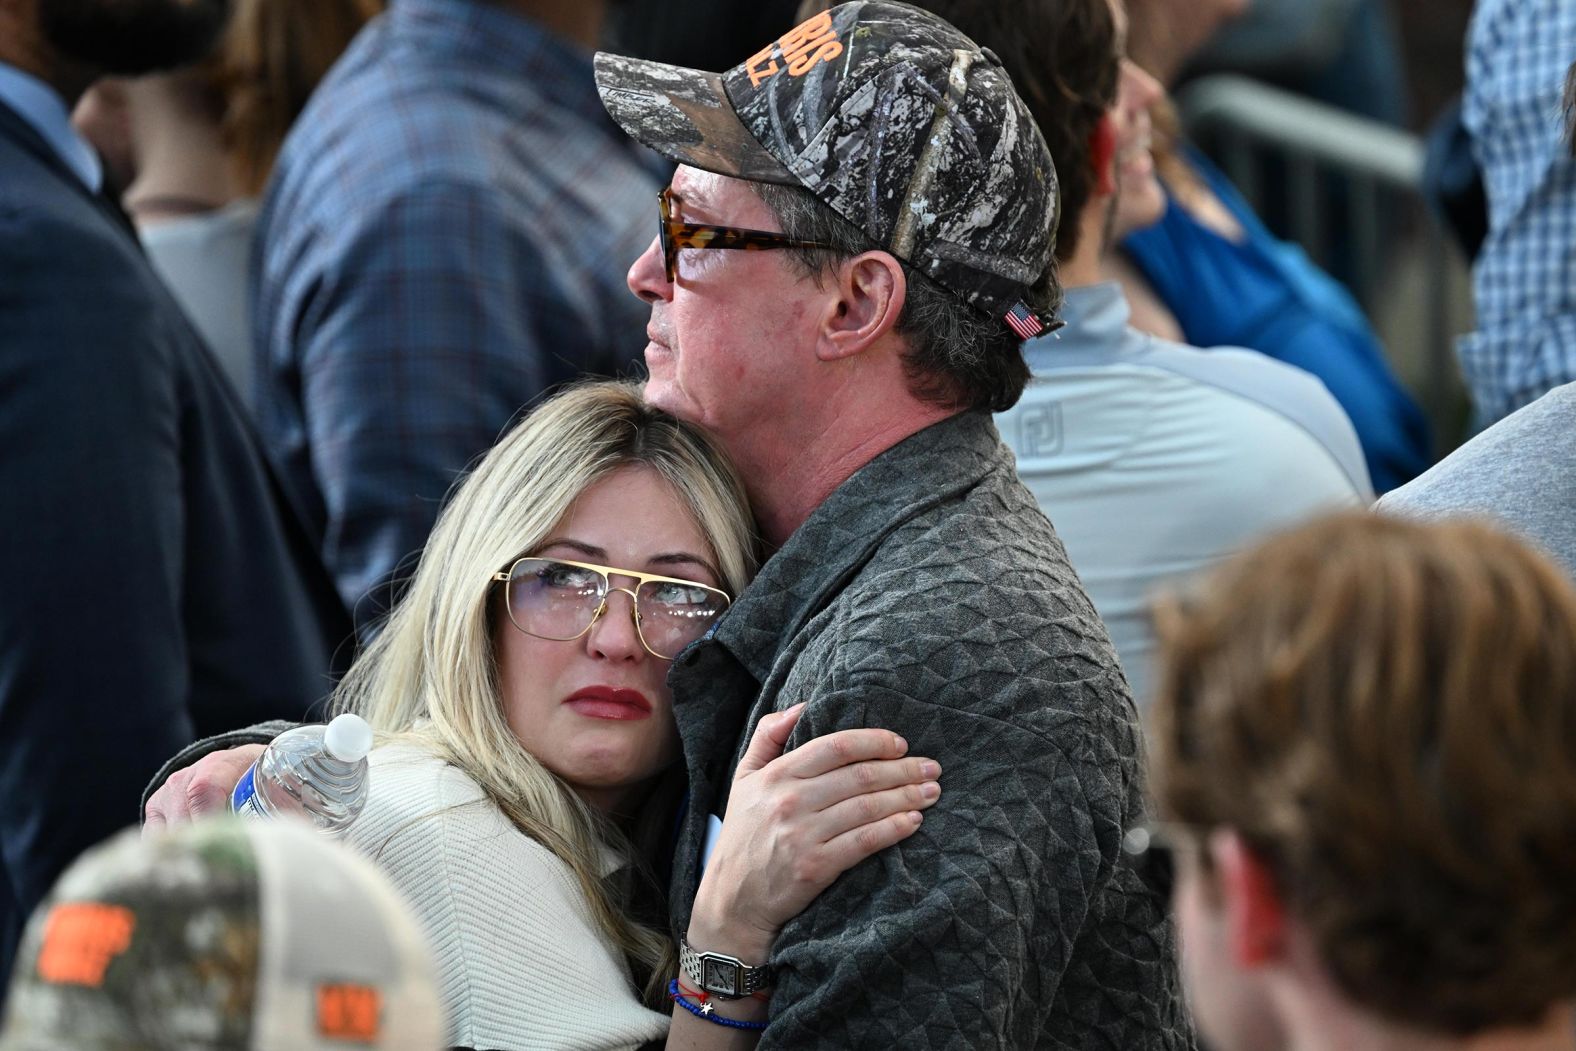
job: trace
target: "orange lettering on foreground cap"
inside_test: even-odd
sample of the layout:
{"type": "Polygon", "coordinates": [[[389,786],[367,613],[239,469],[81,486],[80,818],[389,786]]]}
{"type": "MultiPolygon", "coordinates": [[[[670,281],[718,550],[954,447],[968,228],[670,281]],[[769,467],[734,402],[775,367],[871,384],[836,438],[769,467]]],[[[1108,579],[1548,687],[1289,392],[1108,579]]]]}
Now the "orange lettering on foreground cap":
{"type": "Polygon", "coordinates": [[[837,40],[830,12],[822,12],[804,22],[763,49],[748,60],[745,67],[753,87],[759,87],[762,81],[782,71],[773,55],[774,49],[778,50],[790,76],[797,77],[804,75],[816,62],[829,62],[843,53],[843,45],[837,40]]]}
{"type": "Polygon", "coordinates": [[[317,1011],[318,1027],[321,1034],[332,1039],[370,1044],[379,1038],[381,1019],[381,996],[377,989],[369,986],[352,984],[325,984],[319,986],[317,992],[317,1011]]]}
{"type": "Polygon", "coordinates": [[[55,906],[48,915],[37,965],[38,976],[45,982],[97,988],[101,986],[109,963],[128,948],[136,923],[136,916],[128,908],[95,903],[68,903],[55,906]]]}

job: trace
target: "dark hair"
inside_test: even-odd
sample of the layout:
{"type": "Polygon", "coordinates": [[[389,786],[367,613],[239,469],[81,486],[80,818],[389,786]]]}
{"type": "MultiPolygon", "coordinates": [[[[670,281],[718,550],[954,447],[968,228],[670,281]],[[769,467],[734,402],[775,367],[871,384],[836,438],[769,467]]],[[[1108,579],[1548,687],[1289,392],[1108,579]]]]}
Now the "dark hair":
{"type": "Polygon", "coordinates": [[[1120,55],[1110,0],[913,0],[915,5],[945,19],[975,41],[995,52],[1041,131],[1057,170],[1061,201],[1056,257],[1066,262],[1078,246],[1080,216],[1091,195],[1096,178],[1089,143],[1101,119],[1116,102],[1120,73],[1120,55]]]}
{"type": "Polygon", "coordinates": [[[1357,512],[1322,520],[1272,539],[1213,573],[1196,595],[1157,607],[1162,670],[1153,715],[1153,773],[1162,812],[1189,827],[1234,829],[1269,866],[1292,915],[1307,928],[1330,975],[1352,1001],[1401,1024],[1459,1034],[1535,1022],[1576,988],[1576,602],[1576,589],[1548,559],[1493,528],[1472,522],[1417,523],[1357,512]]]}
{"type": "MultiPolygon", "coordinates": [[[[949,408],[1003,411],[1016,403],[1030,376],[1019,339],[1002,320],[988,315],[903,262],[907,286],[906,302],[894,330],[908,342],[903,364],[911,393],[922,400],[949,408]]],[[[886,251],[806,189],[766,183],[751,184],[789,238],[831,244],[831,249],[788,249],[789,256],[806,275],[819,283],[829,268],[866,251],[886,251]]],[[[1050,312],[1061,304],[1054,258],[1023,298],[1032,309],[1050,312]]]]}

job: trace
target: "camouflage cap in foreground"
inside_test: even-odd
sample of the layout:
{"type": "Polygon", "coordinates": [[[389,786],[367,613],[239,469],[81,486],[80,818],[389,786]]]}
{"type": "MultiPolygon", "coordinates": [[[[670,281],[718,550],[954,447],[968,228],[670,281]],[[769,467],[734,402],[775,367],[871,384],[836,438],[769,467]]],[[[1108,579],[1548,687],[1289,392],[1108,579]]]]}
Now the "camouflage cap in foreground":
{"type": "Polygon", "coordinates": [[[161,1051],[180,1047],[212,1051],[312,1051],[349,1048],[435,1051],[444,1045],[444,1022],[429,951],[413,916],[375,867],[346,848],[295,822],[224,819],[187,826],[144,840],[132,829],[90,851],[69,868],[29,921],[10,989],[0,1051],[161,1051]]]}
{"type": "Polygon", "coordinates": [[[1052,324],[1021,302],[1052,257],[1059,199],[1055,170],[1043,138],[997,58],[937,16],[894,0],[855,0],[814,16],[722,75],[599,52],[594,63],[603,104],[632,137],[675,161],[745,180],[804,186],[879,245],[1026,339],[1052,324]]]}

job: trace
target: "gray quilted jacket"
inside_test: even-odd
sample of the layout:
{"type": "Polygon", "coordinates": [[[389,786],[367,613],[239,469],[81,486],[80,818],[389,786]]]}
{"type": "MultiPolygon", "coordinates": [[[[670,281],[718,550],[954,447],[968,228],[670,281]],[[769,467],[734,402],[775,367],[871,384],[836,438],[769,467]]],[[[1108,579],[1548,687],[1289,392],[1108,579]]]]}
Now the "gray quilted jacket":
{"type": "Polygon", "coordinates": [[[1164,908],[1123,861],[1119,841],[1141,811],[1141,746],[1136,714],[1112,647],[1052,528],[1019,479],[988,415],[968,413],[928,428],[878,457],[843,484],[786,543],[705,640],[682,654],[670,675],[692,789],[673,872],[674,930],[687,928],[708,813],[723,813],[732,771],[758,718],[808,700],[791,745],[841,728],[890,727],[943,766],[943,795],[913,837],[845,874],[784,930],[772,955],[778,974],[762,1048],[1067,1048],[1133,1051],[1190,1047],[1164,908]]]}

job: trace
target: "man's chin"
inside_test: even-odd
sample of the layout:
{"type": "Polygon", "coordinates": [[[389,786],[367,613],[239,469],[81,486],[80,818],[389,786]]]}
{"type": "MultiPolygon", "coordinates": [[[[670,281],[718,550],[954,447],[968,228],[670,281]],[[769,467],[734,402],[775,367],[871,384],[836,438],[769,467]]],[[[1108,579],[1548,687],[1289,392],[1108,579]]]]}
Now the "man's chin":
{"type": "Polygon", "coordinates": [[[649,406],[672,414],[672,407],[678,399],[670,377],[660,375],[653,371],[648,377],[642,388],[643,398],[649,406]]]}
{"type": "Polygon", "coordinates": [[[685,398],[674,377],[670,360],[662,362],[659,368],[648,350],[647,359],[649,375],[642,389],[644,400],[649,406],[691,423],[698,423],[689,401],[685,398]]]}

